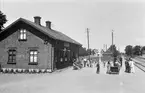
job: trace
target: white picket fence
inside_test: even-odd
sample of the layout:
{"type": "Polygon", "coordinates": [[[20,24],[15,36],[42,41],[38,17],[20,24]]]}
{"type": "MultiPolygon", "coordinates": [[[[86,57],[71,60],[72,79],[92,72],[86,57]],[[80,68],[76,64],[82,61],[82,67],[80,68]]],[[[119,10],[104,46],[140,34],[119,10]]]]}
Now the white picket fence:
{"type": "Polygon", "coordinates": [[[50,69],[28,69],[14,68],[1,68],[1,72],[4,73],[51,73],[53,71],[50,69]]]}

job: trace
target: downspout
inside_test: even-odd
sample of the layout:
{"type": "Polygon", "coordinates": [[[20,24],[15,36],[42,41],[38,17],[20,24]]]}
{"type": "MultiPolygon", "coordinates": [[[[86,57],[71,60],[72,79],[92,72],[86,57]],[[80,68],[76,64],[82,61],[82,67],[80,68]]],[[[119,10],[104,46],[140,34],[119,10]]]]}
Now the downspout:
{"type": "Polygon", "coordinates": [[[54,49],[53,44],[52,42],[51,49],[51,72],[53,72],[53,68],[54,56],[54,49]]]}
{"type": "MultiPolygon", "coordinates": [[[[48,40],[47,42],[47,40],[44,40],[44,46],[47,46],[44,48],[47,48],[48,52],[47,50],[48,56],[47,54],[47,58],[49,55],[49,51],[48,53],[49,50],[48,40]]],[[[48,57],[47,60],[47,67],[46,68],[48,72],[49,67],[48,69],[49,65],[49,62],[48,57]]]]}
{"type": "Polygon", "coordinates": [[[53,57],[52,59],[53,56],[52,54],[53,50],[52,52],[53,48],[51,45],[51,72],[53,72],[53,57]]]}

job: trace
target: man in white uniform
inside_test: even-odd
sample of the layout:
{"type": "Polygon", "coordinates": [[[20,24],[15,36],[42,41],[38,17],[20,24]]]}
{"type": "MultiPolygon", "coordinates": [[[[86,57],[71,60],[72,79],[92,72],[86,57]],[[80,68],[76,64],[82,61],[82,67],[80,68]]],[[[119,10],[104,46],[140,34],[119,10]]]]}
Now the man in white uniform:
{"type": "Polygon", "coordinates": [[[84,67],[86,67],[87,61],[86,57],[85,59],[84,57],[84,67]]]}

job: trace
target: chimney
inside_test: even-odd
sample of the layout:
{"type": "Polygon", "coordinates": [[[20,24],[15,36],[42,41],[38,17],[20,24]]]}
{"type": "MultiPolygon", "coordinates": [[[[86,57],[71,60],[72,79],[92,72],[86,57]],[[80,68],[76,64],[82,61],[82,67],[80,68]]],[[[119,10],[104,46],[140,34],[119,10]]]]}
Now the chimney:
{"type": "Polygon", "coordinates": [[[46,27],[50,29],[51,29],[51,22],[50,21],[46,21],[46,27]]]}
{"type": "Polygon", "coordinates": [[[34,18],[34,22],[39,25],[41,25],[41,17],[39,16],[35,16],[34,18]]]}

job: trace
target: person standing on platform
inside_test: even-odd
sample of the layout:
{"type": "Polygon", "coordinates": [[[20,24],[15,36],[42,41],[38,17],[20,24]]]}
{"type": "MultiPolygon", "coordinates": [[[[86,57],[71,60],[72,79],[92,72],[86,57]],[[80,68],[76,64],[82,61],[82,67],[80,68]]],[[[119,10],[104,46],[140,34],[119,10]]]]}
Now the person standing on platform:
{"type": "Polygon", "coordinates": [[[92,63],[93,65],[93,60],[91,58],[90,63],[90,67],[92,68],[93,67],[92,63]]]}
{"type": "Polygon", "coordinates": [[[125,64],[126,68],[125,72],[130,73],[130,59],[126,59],[125,64]]]}
{"type": "Polygon", "coordinates": [[[86,67],[87,60],[88,59],[84,58],[84,67],[86,67]]]}
{"type": "Polygon", "coordinates": [[[107,73],[111,72],[110,71],[110,68],[111,64],[110,63],[110,59],[107,64],[107,73]]]}
{"type": "Polygon", "coordinates": [[[99,74],[100,72],[100,65],[98,61],[96,65],[97,69],[96,73],[99,74]]]}
{"type": "Polygon", "coordinates": [[[134,65],[134,61],[133,63],[132,59],[130,59],[130,66],[131,70],[130,68],[131,72],[130,70],[131,73],[135,73],[134,65]]]}
{"type": "Polygon", "coordinates": [[[83,59],[82,57],[81,62],[82,67],[84,67],[84,57],[83,59]]]}
{"type": "Polygon", "coordinates": [[[87,63],[87,67],[90,67],[90,62],[88,58],[87,63]]]}
{"type": "Polygon", "coordinates": [[[128,70],[128,66],[127,68],[128,63],[126,58],[125,63],[125,72],[129,71],[128,70]]]}
{"type": "Polygon", "coordinates": [[[119,61],[120,59],[121,68],[122,66],[122,57],[120,57],[119,61]]]}
{"type": "Polygon", "coordinates": [[[105,69],[105,67],[106,61],[103,61],[103,65],[105,69]]]}

